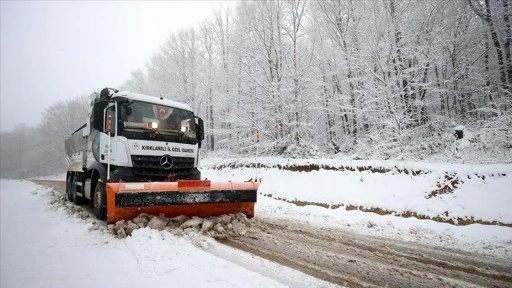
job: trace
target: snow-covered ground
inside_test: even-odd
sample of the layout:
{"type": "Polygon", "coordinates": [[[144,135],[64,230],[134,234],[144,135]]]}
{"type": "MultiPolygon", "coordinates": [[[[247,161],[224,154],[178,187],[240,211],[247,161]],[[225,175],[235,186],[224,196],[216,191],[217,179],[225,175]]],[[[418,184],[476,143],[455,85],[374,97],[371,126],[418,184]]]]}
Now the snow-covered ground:
{"type": "MultiPolygon", "coordinates": [[[[260,194],[269,195],[275,199],[341,206],[361,206],[365,208],[379,208],[401,214],[408,211],[433,218],[438,216],[446,220],[453,219],[456,224],[458,219],[468,219],[472,217],[479,220],[512,224],[512,164],[482,165],[438,164],[407,162],[314,160],[288,160],[272,158],[263,158],[259,160],[258,178],[262,178],[262,183],[259,190],[260,194]]],[[[238,179],[256,178],[256,168],[245,168],[254,164],[255,159],[233,160],[211,159],[203,162],[203,175],[211,180],[238,179]],[[226,167],[221,170],[212,169],[217,167],[226,167]]]]}
{"type": "Polygon", "coordinates": [[[202,175],[213,181],[242,180],[258,177],[262,179],[255,214],[264,217],[291,219],[297,219],[321,226],[344,229],[356,233],[418,242],[430,245],[438,245],[499,256],[509,256],[512,260],[512,227],[476,224],[460,226],[428,220],[420,220],[414,217],[406,218],[394,216],[406,211],[413,212],[433,218],[437,216],[442,220],[452,220],[457,224],[459,218],[481,220],[512,225],[512,164],[480,165],[443,164],[408,162],[371,161],[307,160],[261,158],[257,161],[253,159],[209,159],[202,162],[202,175]],[[377,208],[394,212],[393,214],[381,215],[354,210],[348,211],[344,208],[350,205],[365,208],[377,208]],[[344,205],[336,209],[329,209],[313,205],[300,206],[276,199],[283,199],[288,201],[334,205],[344,205]],[[437,183],[449,186],[453,191],[429,197],[438,188],[437,183]],[[306,172],[291,171],[316,166],[327,168],[306,172]],[[382,171],[390,171],[383,173],[371,172],[369,167],[382,171]],[[452,183],[455,179],[459,179],[455,189],[452,183]],[[259,162],[259,169],[252,167],[255,162],[259,162]],[[455,177],[448,181],[447,177],[455,177]]]}
{"type": "MultiPolygon", "coordinates": [[[[443,216],[449,218],[470,218],[512,224],[512,165],[449,165],[397,162],[389,162],[314,160],[288,160],[267,158],[259,160],[263,168],[258,169],[258,178],[263,178],[255,211],[257,217],[301,221],[324,227],[340,229],[350,232],[454,248],[512,259],[512,228],[503,226],[474,224],[461,226],[414,218],[406,218],[344,209],[347,205],[378,208],[395,212],[411,211],[426,216],[443,216]],[[298,206],[278,199],[334,205],[344,204],[335,210],[312,205],[298,206]],[[310,172],[290,171],[299,169],[281,169],[277,167],[315,167],[314,165],[328,167],[332,170],[314,169],[310,172]],[[351,171],[353,167],[370,167],[380,167],[386,173],[372,173],[370,169],[351,171]],[[438,188],[437,183],[451,187],[443,193],[427,197],[438,188]]],[[[179,236],[147,228],[135,230],[132,236],[121,239],[115,238],[104,226],[93,220],[70,216],[66,210],[55,202],[56,196],[52,190],[27,181],[0,180],[1,222],[1,287],[88,287],[95,285],[106,287],[163,286],[184,287],[278,287],[282,286],[301,287],[326,287],[332,285],[288,268],[222,245],[207,237],[194,233],[179,236]]],[[[255,159],[235,160],[210,159],[202,162],[203,177],[213,180],[245,180],[256,177],[255,168],[247,168],[255,159]]],[[[64,175],[44,178],[64,180],[64,175]]]]}
{"type": "Polygon", "coordinates": [[[82,219],[70,216],[62,206],[52,205],[52,200],[56,199],[52,190],[27,181],[0,180],[1,200],[1,270],[0,287],[186,287],[332,287],[333,285],[288,268],[234,249],[218,244],[214,240],[195,233],[179,237],[167,232],[145,228],[134,231],[132,236],[118,240],[103,227],[91,219],[82,219]]]}

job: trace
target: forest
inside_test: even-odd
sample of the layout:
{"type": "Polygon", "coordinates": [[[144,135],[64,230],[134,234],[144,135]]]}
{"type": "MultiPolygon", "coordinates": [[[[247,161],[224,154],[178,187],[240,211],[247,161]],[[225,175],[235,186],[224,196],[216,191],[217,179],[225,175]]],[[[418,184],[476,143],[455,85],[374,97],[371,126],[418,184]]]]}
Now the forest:
{"type": "MultiPolygon", "coordinates": [[[[379,159],[472,163],[512,163],[512,51],[511,4],[509,0],[318,0],[274,0],[270,1],[240,1],[235,6],[216,9],[213,17],[187,29],[171,33],[145,66],[132,72],[130,77],[119,89],[166,98],[187,103],[205,120],[206,138],[202,148],[202,156],[254,156],[256,151],[256,131],[260,132],[259,155],[293,158],[379,159]]],[[[84,123],[88,104],[87,95],[70,95],[70,100],[54,104],[46,109],[41,123],[36,127],[19,126],[13,132],[3,132],[1,136],[1,177],[24,177],[65,171],[64,138],[84,123]]],[[[97,83],[108,88],[112,83],[97,83]]]]}

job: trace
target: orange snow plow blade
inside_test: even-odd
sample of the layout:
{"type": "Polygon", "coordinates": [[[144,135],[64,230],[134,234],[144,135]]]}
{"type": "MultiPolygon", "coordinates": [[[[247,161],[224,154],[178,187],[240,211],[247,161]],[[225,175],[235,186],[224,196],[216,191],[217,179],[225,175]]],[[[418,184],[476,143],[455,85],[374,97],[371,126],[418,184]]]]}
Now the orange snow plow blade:
{"type": "Polygon", "coordinates": [[[120,220],[126,220],[133,219],[141,213],[156,215],[165,214],[166,217],[175,217],[179,215],[205,217],[209,217],[242,212],[250,218],[254,216],[254,203],[256,202],[259,183],[255,182],[212,182],[208,180],[181,180],[177,182],[160,182],[106,183],[107,209],[107,223],[114,223],[120,220]]]}

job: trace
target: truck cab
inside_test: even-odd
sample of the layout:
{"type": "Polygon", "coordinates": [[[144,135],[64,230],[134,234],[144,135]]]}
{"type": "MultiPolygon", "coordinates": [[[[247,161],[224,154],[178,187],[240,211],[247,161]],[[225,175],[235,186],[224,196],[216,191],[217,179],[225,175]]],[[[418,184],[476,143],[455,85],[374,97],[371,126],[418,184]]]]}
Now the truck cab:
{"type": "Polygon", "coordinates": [[[95,160],[99,163],[111,165],[109,178],[113,181],[138,182],[151,181],[175,181],[185,179],[200,180],[200,173],[198,169],[199,150],[203,137],[203,121],[194,115],[192,108],[185,104],[162,98],[127,92],[116,92],[107,96],[103,91],[104,95],[94,99],[90,122],[91,150],[95,160]]]}
{"type": "Polygon", "coordinates": [[[68,165],[67,180],[68,198],[74,202],[84,198],[91,200],[91,204],[97,208],[99,218],[104,216],[100,206],[106,206],[103,192],[105,183],[120,182],[171,182],[181,180],[201,180],[201,175],[198,166],[201,143],[204,138],[204,127],[202,119],[194,115],[192,108],[186,104],[159,97],[151,96],[105,88],[99,93],[92,94],[88,121],[65,140],[68,165]],[[94,200],[99,202],[94,205],[94,200]]]}

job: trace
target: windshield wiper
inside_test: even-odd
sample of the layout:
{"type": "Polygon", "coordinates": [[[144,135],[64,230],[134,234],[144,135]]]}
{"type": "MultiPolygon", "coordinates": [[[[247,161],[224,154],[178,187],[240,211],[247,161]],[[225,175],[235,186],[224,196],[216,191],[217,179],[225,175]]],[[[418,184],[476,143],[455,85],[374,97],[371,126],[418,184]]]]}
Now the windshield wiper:
{"type": "Polygon", "coordinates": [[[157,138],[164,139],[165,139],[165,137],[161,132],[156,129],[145,129],[143,132],[144,137],[147,139],[156,139],[158,135],[159,137],[157,138]]]}
{"type": "Polygon", "coordinates": [[[168,133],[180,136],[181,138],[186,137],[187,137],[185,133],[183,131],[177,130],[160,130],[161,132],[168,133]]]}

